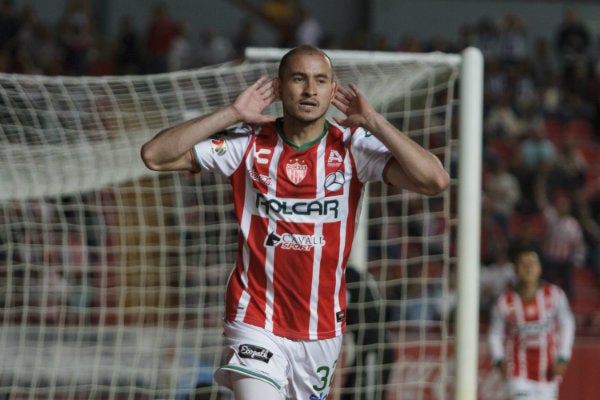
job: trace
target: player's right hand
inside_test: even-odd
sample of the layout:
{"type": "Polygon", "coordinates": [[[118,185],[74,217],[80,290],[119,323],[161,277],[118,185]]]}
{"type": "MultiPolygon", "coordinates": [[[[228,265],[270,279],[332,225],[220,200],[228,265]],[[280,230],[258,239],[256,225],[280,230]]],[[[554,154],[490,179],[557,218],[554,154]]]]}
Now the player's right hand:
{"type": "Polygon", "coordinates": [[[277,99],[273,80],[266,83],[267,77],[262,77],[242,92],[236,99],[232,105],[233,109],[238,113],[240,121],[252,124],[262,124],[274,121],[275,117],[268,115],[262,115],[263,111],[272,103],[277,99]]]}

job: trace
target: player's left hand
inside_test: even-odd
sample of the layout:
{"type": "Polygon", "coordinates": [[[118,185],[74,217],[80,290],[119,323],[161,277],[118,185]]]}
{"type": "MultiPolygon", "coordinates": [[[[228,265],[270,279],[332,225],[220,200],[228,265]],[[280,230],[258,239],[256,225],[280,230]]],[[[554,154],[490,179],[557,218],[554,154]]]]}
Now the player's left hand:
{"type": "Polygon", "coordinates": [[[553,363],[553,375],[556,377],[562,377],[565,375],[567,368],[567,363],[563,362],[557,362],[559,361],[553,363]]]}
{"type": "Polygon", "coordinates": [[[334,98],[332,104],[346,116],[345,119],[337,117],[333,119],[339,124],[345,127],[359,126],[364,127],[368,124],[368,118],[376,113],[372,106],[355,84],[351,83],[349,85],[352,92],[348,91],[340,85],[337,86],[337,90],[334,98]]]}

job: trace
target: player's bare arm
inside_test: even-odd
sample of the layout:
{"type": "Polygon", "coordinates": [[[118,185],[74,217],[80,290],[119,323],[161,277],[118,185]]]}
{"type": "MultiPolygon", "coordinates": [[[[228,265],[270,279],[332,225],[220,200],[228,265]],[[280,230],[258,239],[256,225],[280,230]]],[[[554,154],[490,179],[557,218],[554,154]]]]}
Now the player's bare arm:
{"type": "Polygon", "coordinates": [[[214,134],[224,130],[231,126],[241,122],[253,124],[261,124],[272,121],[274,117],[262,114],[265,109],[277,98],[273,86],[273,81],[266,82],[267,78],[262,77],[240,94],[233,103],[206,115],[189,120],[180,124],[163,130],[142,146],[141,157],[148,168],[158,171],[189,170],[194,167],[189,151],[195,144],[207,139],[214,134]]]}
{"type": "Polygon", "coordinates": [[[332,103],[335,107],[345,114],[346,118],[334,118],[341,126],[360,126],[372,133],[389,149],[394,157],[385,177],[386,181],[395,186],[407,189],[421,194],[432,195],[439,193],[449,186],[449,176],[436,156],[419,145],[392,125],[387,119],[377,112],[373,108],[366,98],[354,84],[349,84],[351,92],[339,85],[336,95],[332,103]]]}

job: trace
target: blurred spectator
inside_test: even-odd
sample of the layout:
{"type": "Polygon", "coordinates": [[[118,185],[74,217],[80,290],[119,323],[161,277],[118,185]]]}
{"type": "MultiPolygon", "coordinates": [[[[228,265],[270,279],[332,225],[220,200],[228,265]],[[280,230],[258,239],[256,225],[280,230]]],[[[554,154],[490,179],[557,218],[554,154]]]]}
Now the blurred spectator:
{"type": "Polygon", "coordinates": [[[140,37],[134,25],[134,20],[132,15],[125,15],[120,18],[119,23],[118,30],[115,41],[115,73],[122,75],[135,75],[143,72],[143,57],[140,37]]]}
{"type": "Polygon", "coordinates": [[[506,243],[510,242],[511,234],[511,220],[517,204],[521,197],[521,193],[518,180],[508,168],[507,161],[501,157],[497,157],[489,162],[490,167],[489,172],[484,177],[483,182],[483,186],[485,201],[490,210],[492,219],[498,226],[502,235],[502,240],[506,243]]]}
{"type": "Polygon", "coordinates": [[[588,167],[585,159],[579,148],[578,148],[574,139],[569,137],[563,137],[558,140],[557,153],[555,161],[551,167],[551,172],[552,180],[549,184],[549,190],[556,191],[556,190],[565,191],[569,193],[575,193],[584,188],[586,171],[588,167]]]}
{"type": "Polygon", "coordinates": [[[302,4],[298,3],[297,8],[297,24],[294,35],[294,46],[296,46],[305,44],[320,47],[323,34],[323,30],[319,22],[302,4]]]}
{"type": "Polygon", "coordinates": [[[251,19],[244,19],[240,25],[238,31],[234,35],[232,40],[232,44],[234,52],[234,60],[243,60],[245,53],[245,48],[255,45],[255,41],[254,34],[255,27],[251,19]]]}
{"type": "Polygon", "coordinates": [[[537,88],[542,89],[550,84],[556,75],[557,73],[557,67],[556,62],[549,40],[544,37],[536,37],[533,43],[532,53],[530,57],[532,74],[537,88]]]}
{"type": "Polygon", "coordinates": [[[12,44],[20,29],[21,23],[14,5],[15,1],[13,0],[2,0],[0,7],[0,50],[7,49],[12,44]]]}
{"type": "Polygon", "coordinates": [[[562,20],[556,31],[555,42],[557,54],[559,58],[564,78],[571,76],[573,67],[577,64],[583,62],[584,64],[588,62],[588,53],[591,43],[591,36],[588,29],[581,20],[576,10],[572,7],[567,6],[563,11],[562,20]]]}
{"type": "Polygon", "coordinates": [[[299,21],[298,17],[300,16],[299,11],[301,7],[299,0],[264,0],[261,6],[256,6],[253,2],[245,0],[228,0],[245,11],[256,17],[277,32],[277,46],[282,48],[292,47],[296,41],[296,37],[299,21]]]}
{"type": "Polygon", "coordinates": [[[196,65],[203,66],[219,64],[231,60],[234,54],[233,46],[227,37],[219,35],[213,30],[208,28],[200,32],[200,38],[199,45],[195,52],[197,57],[196,61],[196,65]]]}
{"type": "Polygon", "coordinates": [[[490,140],[497,139],[504,142],[505,146],[508,143],[512,144],[517,142],[522,131],[522,122],[512,106],[508,95],[499,93],[496,95],[490,95],[488,103],[488,108],[484,122],[484,135],[485,139],[490,140]]]}
{"type": "Polygon", "coordinates": [[[600,178],[595,183],[591,193],[587,198],[581,196],[579,206],[579,220],[582,226],[586,243],[587,254],[586,259],[588,264],[594,271],[596,279],[596,286],[600,292],[600,178]]]}
{"type": "Polygon", "coordinates": [[[90,59],[90,52],[94,43],[95,27],[93,23],[92,9],[88,0],[70,0],[67,4],[63,14],[59,23],[59,39],[64,52],[63,65],[63,70],[65,74],[72,75],[87,75],[90,59]]]}
{"type": "Polygon", "coordinates": [[[499,56],[501,61],[504,65],[510,65],[518,63],[522,63],[526,61],[528,56],[528,48],[527,25],[521,16],[513,13],[507,13],[502,19],[500,25],[500,35],[499,40],[500,52],[499,56]]]}
{"type": "Polygon", "coordinates": [[[443,254],[444,248],[444,234],[446,226],[442,216],[443,204],[439,198],[423,198],[415,196],[409,200],[409,212],[413,217],[408,223],[408,232],[411,237],[423,238],[420,245],[424,254],[430,255],[443,254]]]}
{"type": "Polygon", "coordinates": [[[572,300],[574,296],[573,275],[573,268],[583,267],[586,251],[582,228],[579,222],[573,215],[572,202],[568,194],[564,192],[549,193],[547,182],[550,170],[548,166],[540,168],[535,184],[535,194],[537,205],[544,218],[544,230],[541,255],[544,267],[542,275],[545,280],[552,283],[559,284],[565,292],[568,298],[572,300]],[[551,195],[552,201],[548,200],[551,195]]]}
{"type": "Polygon", "coordinates": [[[540,168],[544,168],[554,163],[556,156],[556,149],[554,144],[548,137],[547,133],[543,120],[540,120],[526,130],[522,141],[518,149],[514,166],[514,170],[515,175],[519,181],[521,192],[521,200],[518,206],[519,211],[528,214],[533,213],[537,211],[537,204],[533,201],[534,197],[533,191],[535,179],[540,168]]]}
{"type": "Polygon", "coordinates": [[[514,284],[516,279],[514,267],[508,256],[508,242],[504,242],[497,246],[496,257],[492,262],[482,265],[480,272],[480,307],[481,317],[487,320],[492,307],[499,295],[514,284]]]}
{"type": "Polygon", "coordinates": [[[407,275],[399,283],[389,286],[390,294],[390,306],[388,310],[389,319],[392,321],[413,321],[409,325],[415,328],[422,326],[432,327],[434,323],[448,316],[451,309],[453,308],[451,299],[445,298],[441,280],[429,275],[431,270],[428,265],[420,263],[413,263],[406,267],[407,275]]]}
{"type": "Polygon", "coordinates": [[[499,61],[500,53],[500,33],[497,25],[490,17],[482,17],[477,23],[474,29],[474,45],[481,50],[486,63],[495,63],[499,61]]]}
{"type": "Polygon", "coordinates": [[[172,17],[166,4],[161,2],[154,5],[153,15],[146,32],[146,58],[147,66],[146,71],[149,73],[162,73],[168,71],[168,57],[172,44],[178,33],[178,25],[175,19],[172,17]]]}
{"type": "Polygon", "coordinates": [[[194,66],[192,50],[193,46],[190,37],[190,25],[186,22],[180,22],[177,27],[177,33],[171,44],[168,55],[168,71],[176,71],[188,69],[194,66]]]}

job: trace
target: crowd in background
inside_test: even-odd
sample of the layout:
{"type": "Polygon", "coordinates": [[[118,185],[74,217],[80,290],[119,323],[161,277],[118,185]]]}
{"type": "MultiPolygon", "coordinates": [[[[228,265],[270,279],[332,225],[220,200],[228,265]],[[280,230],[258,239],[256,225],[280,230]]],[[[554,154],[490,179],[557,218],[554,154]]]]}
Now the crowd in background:
{"type": "Polygon", "coordinates": [[[562,21],[547,37],[529,37],[526,20],[514,13],[508,13],[498,20],[486,17],[464,23],[455,39],[419,37],[407,31],[393,37],[357,30],[347,37],[334,37],[296,0],[266,0],[260,8],[245,0],[228,0],[247,15],[234,36],[227,37],[210,27],[197,28],[173,17],[166,2],[156,3],[151,18],[143,30],[136,28],[132,15],[122,15],[116,36],[109,38],[99,36],[91,3],[85,0],[69,0],[59,23],[53,25],[41,18],[30,4],[16,7],[12,0],[0,2],[0,72],[53,75],[97,75],[158,73],[240,60],[246,47],[256,44],[254,34],[257,24],[266,24],[272,28],[278,45],[284,47],[307,43],[327,48],[414,52],[440,51],[454,53],[470,45],[482,49],[485,63],[484,106],[484,160],[482,222],[482,311],[486,312],[493,298],[514,278],[506,253],[508,242],[522,236],[541,240],[544,260],[544,278],[561,284],[571,300],[577,297],[573,281],[573,268],[592,268],[600,284],[600,45],[574,8],[565,8],[562,21]]]}

